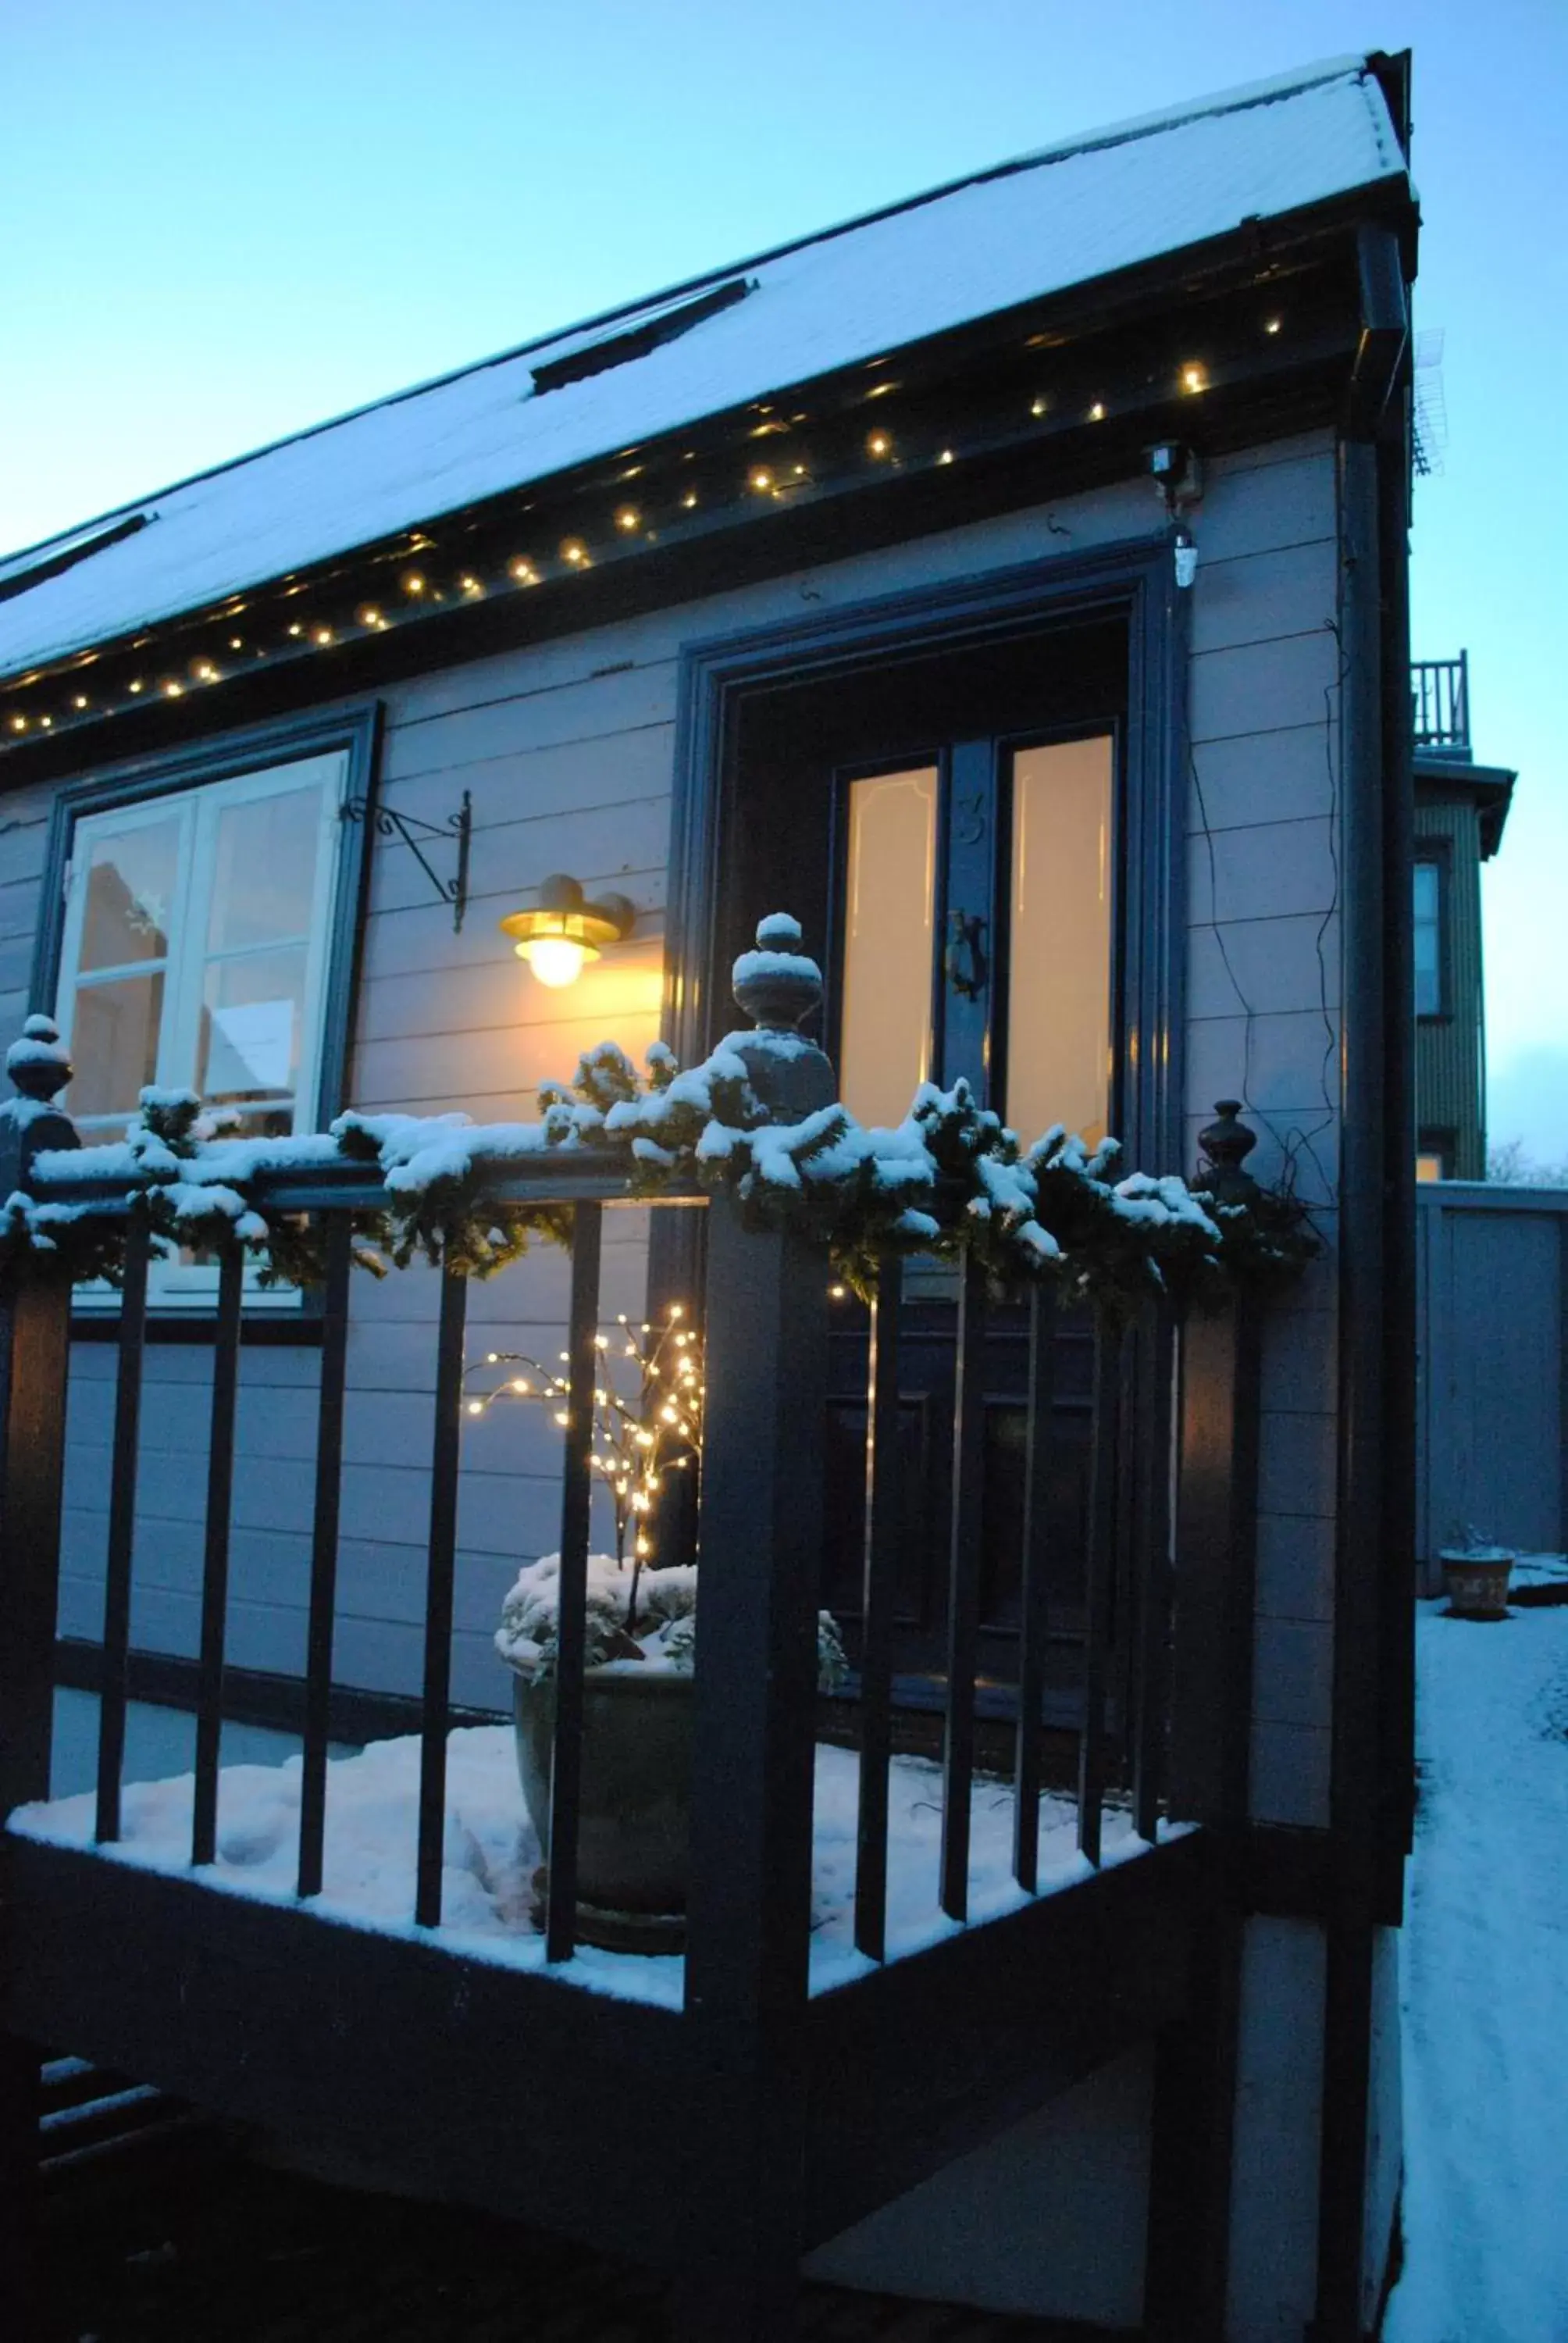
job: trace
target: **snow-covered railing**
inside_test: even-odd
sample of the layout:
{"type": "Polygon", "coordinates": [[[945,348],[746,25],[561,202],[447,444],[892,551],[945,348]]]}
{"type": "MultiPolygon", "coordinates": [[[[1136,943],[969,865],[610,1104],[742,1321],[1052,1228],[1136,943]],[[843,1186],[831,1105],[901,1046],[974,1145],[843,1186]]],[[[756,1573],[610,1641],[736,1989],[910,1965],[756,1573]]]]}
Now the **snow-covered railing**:
{"type": "Polygon", "coordinates": [[[947,1260],[953,1334],[939,1902],[946,1925],[970,1917],[987,1478],[985,1436],[990,1332],[1028,1319],[1011,1865],[1018,1896],[1039,1891],[1041,1793],[1068,1788],[1081,1860],[1099,1864],[1108,1796],[1151,1846],[1174,1810],[1201,1814],[1220,1796],[1203,1694],[1172,1702],[1171,1620],[1176,1368],[1186,1295],[1289,1271],[1295,1222],[1261,1211],[1241,1165],[1251,1141],[1229,1111],[1205,1137],[1213,1177],[1196,1193],[1179,1179],[1124,1178],[1060,1132],[1025,1151],[961,1091],[924,1092],[898,1130],[864,1132],[837,1102],[830,1064],[798,1031],[820,986],[791,921],[771,920],[737,968],[737,997],[757,1021],[686,1073],[656,1049],[648,1085],[607,1045],[532,1125],[349,1114],[321,1137],[249,1142],[204,1131],[196,1100],[153,1091],[126,1141],[85,1148],[52,1102],[70,1068],[48,1021],[34,1020],[8,1061],[20,1096],[0,1113],[0,1308],[9,1374],[0,1434],[0,1694],[21,1725],[0,1749],[0,1811],[45,1790],[71,1279],[107,1270],[121,1287],[102,1640],[96,1839],[120,1836],[142,1383],[151,1264],[160,1247],[198,1245],[217,1259],[190,1860],[214,1862],[228,1601],[229,1520],[247,1260],[315,1287],[322,1331],[308,1604],[297,1894],[322,1888],[351,1268],[426,1258],[440,1271],[424,1628],[415,1920],[440,1924],[466,1322],[470,1278],[501,1268],[538,1234],[570,1245],[546,1922],[548,1958],[562,1962],[576,1946],[592,1494],[588,1439],[598,1355],[602,1212],[614,1204],[709,1205],[706,1430],[698,1538],[701,1594],[693,1714],[687,2006],[716,2016],[806,1991],[810,1936],[818,1587],[810,1559],[823,1554],[829,1259],[868,1304],[863,1564],[852,1688],[859,1751],[853,1942],[872,1963],[889,1955],[889,1786],[894,1739],[896,1587],[907,1512],[899,1428],[906,1264],[912,1252],[947,1260]],[[1063,1640],[1047,1593],[1060,1518],[1059,1301],[1099,1298],[1095,1322],[1070,1777],[1060,1724],[1046,1733],[1048,1659],[1063,1640]]]}

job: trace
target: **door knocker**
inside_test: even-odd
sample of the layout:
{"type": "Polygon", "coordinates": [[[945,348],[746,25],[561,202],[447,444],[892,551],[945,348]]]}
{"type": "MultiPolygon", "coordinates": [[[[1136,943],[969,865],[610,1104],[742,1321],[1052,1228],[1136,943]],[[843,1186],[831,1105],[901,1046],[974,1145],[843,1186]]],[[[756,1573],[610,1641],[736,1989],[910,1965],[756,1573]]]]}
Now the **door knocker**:
{"type": "Polygon", "coordinates": [[[980,997],[989,981],[989,963],[983,942],[987,922],[982,917],[954,910],[949,914],[949,940],[946,954],[946,970],[950,984],[955,992],[970,1000],[980,997]]]}

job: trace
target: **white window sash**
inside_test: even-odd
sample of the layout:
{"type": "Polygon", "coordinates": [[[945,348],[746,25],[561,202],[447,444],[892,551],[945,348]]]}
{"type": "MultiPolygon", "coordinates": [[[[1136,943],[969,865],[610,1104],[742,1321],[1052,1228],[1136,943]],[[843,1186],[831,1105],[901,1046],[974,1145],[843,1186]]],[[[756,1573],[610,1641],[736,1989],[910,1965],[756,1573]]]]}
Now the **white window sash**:
{"type": "MultiPolygon", "coordinates": [[[[176,876],[168,932],[156,1080],[159,1088],[196,1088],[219,826],[224,812],[236,806],[319,787],[319,826],[301,1010],[300,1055],[292,1102],[291,1131],[313,1131],[317,1119],[333,907],[343,825],[341,811],[350,765],[347,751],[336,750],[266,768],[131,806],[83,817],[75,830],[55,1013],[63,1033],[70,1036],[82,982],[79,966],[92,853],[95,842],[176,818],[179,824],[176,876]]],[[[148,1295],[154,1306],[200,1310],[212,1308],[218,1290],[216,1266],[176,1261],[154,1261],[148,1295]]],[[[245,1280],[246,1305],[297,1310],[302,1298],[296,1289],[263,1288],[249,1266],[245,1280]]],[[[106,1284],[78,1288],[75,1303],[93,1310],[116,1309],[119,1298],[106,1284]]],[[[93,1118],[84,1136],[88,1143],[119,1135],[120,1120],[93,1118]]]]}

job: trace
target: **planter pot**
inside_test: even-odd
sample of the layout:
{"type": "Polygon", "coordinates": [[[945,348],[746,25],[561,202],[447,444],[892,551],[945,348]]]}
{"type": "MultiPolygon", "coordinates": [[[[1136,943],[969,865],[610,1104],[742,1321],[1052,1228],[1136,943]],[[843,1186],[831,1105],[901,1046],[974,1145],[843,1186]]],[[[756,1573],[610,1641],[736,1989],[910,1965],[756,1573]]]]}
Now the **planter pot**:
{"type": "MultiPolygon", "coordinates": [[[[585,1673],[581,1795],[579,1811],[578,1935],[582,1941],[608,1949],[650,1953],[683,1950],[685,1945],[694,1677],[689,1674],[625,1666],[585,1673]]],[[[547,1860],[549,1853],[549,1795],[555,1711],[555,1683],[534,1684],[519,1674],[514,1677],[515,1741],[524,1799],[547,1860]]],[[[546,1874],[538,1877],[541,1923],[546,1874]]]]}
{"type": "Polygon", "coordinates": [[[1513,1553],[1503,1550],[1471,1552],[1453,1550],[1440,1554],[1452,1615],[1473,1620],[1493,1621],[1507,1618],[1510,1579],[1514,1559],[1513,1553]]]}

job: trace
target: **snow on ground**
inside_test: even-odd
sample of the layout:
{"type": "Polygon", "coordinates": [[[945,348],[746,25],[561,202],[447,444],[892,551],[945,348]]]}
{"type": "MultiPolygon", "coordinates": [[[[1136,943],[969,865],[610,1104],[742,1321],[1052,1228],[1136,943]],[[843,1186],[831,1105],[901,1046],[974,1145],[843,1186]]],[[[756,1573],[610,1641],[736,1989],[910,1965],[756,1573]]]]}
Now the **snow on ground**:
{"type": "Polygon", "coordinates": [[[1527,1609],[1490,1628],[1454,1621],[1427,1604],[1418,1624],[1418,1742],[1421,1789],[1408,1918],[1402,1944],[1405,2109],[1405,2269],[1390,2305],[1385,2343],[1561,2343],[1568,2335],[1568,1607],[1527,1609]]]}
{"type": "MultiPolygon", "coordinates": [[[[310,1907],[324,1919],[440,1942],[464,1954],[528,1969],[544,1966],[543,1940],[529,1923],[530,1879],[540,1855],[522,1805],[509,1726],[463,1728],[449,1735],[442,1927],[416,1931],[412,1918],[420,1741],[414,1736],[382,1742],[329,1765],[324,1891],[310,1907]]],[[[198,1875],[205,1885],[271,1902],[295,1901],[302,1762],[295,1755],[280,1765],[226,1765],[219,1781],[217,1861],[198,1875]]],[[[852,1944],[859,1759],[851,1752],[820,1745],[817,1751],[811,1990],[822,1991],[870,1970],[852,1944]]],[[[942,1775],[932,1763],[895,1756],[890,1783],[888,1941],[890,1957],[909,1954],[956,1932],[937,1904],[942,1775]]],[[[188,1868],[194,1782],[188,1773],[172,1780],[128,1785],[122,1797],[122,1841],[97,1851],[105,1858],[171,1873],[188,1868]]],[[[978,1923],[1027,1903],[1010,1875],[1013,1793],[1004,1782],[977,1779],[971,1802],[970,1916],[978,1923]]],[[[585,1948],[554,1974],[598,1992],[679,2007],[685,1964],[678,1956],[628,1956],[585,1948]]],[[[1046,1893],[1090,1875],[1075,1843],[1075,1806],[1049,1795],[1040,1799],[1040,1883],[1046,1893]]],[[[37,1841],[78,1847],[93,1845],[94,1797],[86,1794],[17,1809],[8,1826],[37,1841]]],[[[1106,1810],[1103,1861],[1111,1865],[1143,1851],[1126,1813],[1106,1810]]]]}

